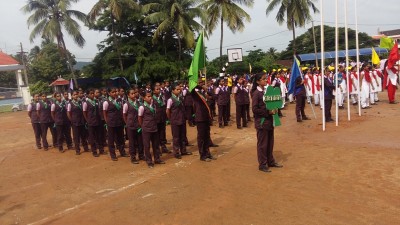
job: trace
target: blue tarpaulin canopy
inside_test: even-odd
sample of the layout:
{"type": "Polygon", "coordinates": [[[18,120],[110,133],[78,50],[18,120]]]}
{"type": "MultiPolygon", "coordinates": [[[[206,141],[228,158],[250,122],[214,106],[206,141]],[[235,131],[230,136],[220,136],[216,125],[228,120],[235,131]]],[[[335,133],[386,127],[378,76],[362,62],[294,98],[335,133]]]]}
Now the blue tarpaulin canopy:
{"type": "MultiPolygon", "coordinates": [[[[306,54],[299,54],[298,56],[300,59],[300,61],[310,61],[315,60],[315,53],[310,53],[306,54]]],[[[372,55],[372,48],[361,48],[363,49],[359,49],[359,55],[372,55]]],[[[335,51],[329,51],[331,52],[326,52],[324,53],[325,59],[328,59],[335,58],[335,51]]],[[[378,55],[379,54],[388,53],[388,50],[384,48],[380,48],[376,47],[378,48],[374,48],[378,55]]],[[[347,57],[346,56],[346,52],[345,50],[342,50],[338,51],[338,53],[339,58],[347,57]]],[[[348,51],[349,53],[349,57],[357,56],[356,55],[357,51],[355,50],[357,49],[352,49],[348,51]]],[[[318,60],[319,59],[321,59],[321,53],[317,53],[318,60]]]]}

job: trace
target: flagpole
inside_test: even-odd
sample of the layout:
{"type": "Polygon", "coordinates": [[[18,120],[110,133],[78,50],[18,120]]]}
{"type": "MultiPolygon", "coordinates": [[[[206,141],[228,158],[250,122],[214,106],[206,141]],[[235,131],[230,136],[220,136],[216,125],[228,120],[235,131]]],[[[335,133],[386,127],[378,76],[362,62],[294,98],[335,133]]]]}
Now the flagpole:
{"type": "Polygon", "coordinates": [[[324,73],[325,73],[324,70],[325,65],[324,60],[324,25],[323,18],[324,20],[323,13],[323,1],[321,0],[320,3],[321,27],[320,26],[321,38],[321,66],[322,88],[322,92],[321,94],[322,98],[321,105],[323,110],[322,113],[322,128],[324,132],[326,128],[325,113],[325,99],[324,92],[325,94],[325,89],[324,80],[325,82],[324,73]]]}
{"type": "Polygon", "coordinates": [[[357,0],[355,0],[355,15],[356,37],[356,54],[357,68],[357,72],[358,82],[359,84],[357,88],[358,90],[358,108],[359,116],[361,116],[361,96],[360,98],[361,90],[360,92],[361,86],[360,74],[360,70],[359,61],[360,63],[359,54],[359,42],[358,27],[358,23],[357,6],[357,0]]]}
{"type": "Polygon", "coordinates": [[[350,95],[349,76],[349,71],[348,69],[349,65],[349,61],[348,42],[348,27],[347,14],[347,10],[348,0],[345,0],[345,39],[346,57],[346,73],[347,99],[347,103],[348,121],[352,120],[351,119],[350,110],[350,95]]]}
{"type": "Polygon", "coordinates": [[[339,94],[341,94],[339,89],[338,88],[338,64],[339,66],[338,57],[338,48],[339,43],[338,36],[338,0],[335,0],[335,7],[336,11],[335,16],[335,94],[336,92],[335,98],[335,102],[336,126],[338,126],[338,103],[339,97],[338,99],[339,94]]]}

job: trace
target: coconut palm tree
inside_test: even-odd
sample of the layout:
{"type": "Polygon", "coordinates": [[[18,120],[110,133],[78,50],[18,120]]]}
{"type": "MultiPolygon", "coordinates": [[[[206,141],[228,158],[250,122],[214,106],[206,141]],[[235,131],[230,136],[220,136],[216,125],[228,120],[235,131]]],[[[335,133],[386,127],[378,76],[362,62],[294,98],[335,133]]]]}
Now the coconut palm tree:
{"type": "Polygon", "coordinates": [[[295,30],[295,27],[304,27],[306,23],[312,19],[310,12],[310,7],[314,13],[320,12],[319,11],[314,4],[315,0],[267,0],[269,4],[266,10],[267,17],[276,7],[279,7],[276,17],[277,22],[281,25],[286,21],[287,28],[293,32],[293,51],[295,55],[296,53],[295,30]]]}
{"type": "MultiPolygon", "coordinates": [[[[240,4],[249,7],[253,6],[254,0],[203,0],[205,1],[198,6],[206,10],[207,17],[204,23],[209,34],[211,34],[216,28],[219,23],[221,29],[220,48],[220,60],[222,57],[223,35],[223,26],[225,21],[228,28],[234,33],[237,31],[243,31],[245,27],[244,25],[244,21],[251,22],[251,17],[237,4],[240,4]]],[[[223,62],[221,60],[221,67],[223,62]]]]}
{"type": "Polygon", "coordinates": [[[115,31],[115,27],[116,21],[122,20],[121,19],[121,18],[124,8],[133,9],[138,9],[139,7],[137,3],[135,1],[131,0],[99,0],[92,8],[88,15],[89,20],[92,24],[104,11],[110,11],[111,27],[111,31],[113,38],[114,45],[116,49],[119,58],[119,62],[121,71],[123,71],[123,65],[117,37],[115,31]]]}
{"type": "Polygon", "coordinates": [[[74,73],[71,59],[64,40],[64,35],[62,29],[64,29],[72,38],[79,47],[84,47],[85,41],[80,31],[80,25],[72,18],[75,18],[83,23],[87,23],[87,15],[79,11],[73,10],[70,9],[72,3],[75,3],[79,0],[28,0],[28,3],[21,9],[25,13],[33,13],[27,20],[28,26],[35,25],[35,26],[31,33],[29,38],[31,42],[39,35],[46,40],[56,40],[58,48],[67,61],[75,82],[77,81],[74,73]]]}
{"type": "Polygon", "coordinates": [[[169,33],[177,36],[176,37],[178,42],[178,59],[181,60],[182,50],[182,41],[184,41],[187,47],[192,48],[195,42],[194,37],[194,31],[198,31],[202,29],[202,25],[195,20],[197,18],[203,19],[203,13],[201,9],[197,7],[193,7],[197,4],[197,0],[163,0],[158,3],[150,3],[143,6],[143,13],[149,13],[144,20],[145,23],[156,24],[157,28],[154,33],[153,38],[153,43],[157,43],[159,39],[169,33]]]}

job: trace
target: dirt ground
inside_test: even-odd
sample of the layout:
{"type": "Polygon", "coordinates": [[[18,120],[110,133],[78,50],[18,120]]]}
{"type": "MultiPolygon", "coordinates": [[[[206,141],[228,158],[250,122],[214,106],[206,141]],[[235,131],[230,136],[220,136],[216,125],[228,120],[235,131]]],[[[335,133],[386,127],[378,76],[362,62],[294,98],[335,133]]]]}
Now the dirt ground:
{"type": "MultiPolygon", "coordinates": [[[[47,152],[35,149],[32,129],[26,112],[0,113],[0,224],[154,224],[322,224],[389,224],[400,224],[400,138],[399,105],[388,105],[386,93],[381,93],[379,105],[364,111],[359,118],[355,107],[351,106],[351,121],[347,121],[347,110],[339,110],[339,126],[328,122],[325,133],[321,130],[321,109],[316,109],[317,118],[301,123],[295,122],[294,105],[290,104],[283,112],[282,126],[275,129],[275,159],[285,167],[278,169],[272,168],[271,174],[258,171],[255,131],[253,122],[248,129],[238,130],[235,125],[222,129],[212,126],[212,138],[219,147],[211,149],[219,159],[211,162],[200,162],[196,146],[188,148],[196,154],[178,160],[169,155],[163,155],[167,163],[149,170],[144,162],[133,166],[126,157],[114,162],[107,156],[93,157],[89,152],[76,156],[72,150],[61,154],[54,148],[47,152]]],[[[196,144],[196,128],[188,127],[190,143],[196,144]]],[[[311,108],[307,104],[306,113],[312,118],[311,108]]],[[[171,140],[170,127],[166,127],[169,141],[171,140]]],[[[399,93],[395,99],[400,99],[399,93]]]]}

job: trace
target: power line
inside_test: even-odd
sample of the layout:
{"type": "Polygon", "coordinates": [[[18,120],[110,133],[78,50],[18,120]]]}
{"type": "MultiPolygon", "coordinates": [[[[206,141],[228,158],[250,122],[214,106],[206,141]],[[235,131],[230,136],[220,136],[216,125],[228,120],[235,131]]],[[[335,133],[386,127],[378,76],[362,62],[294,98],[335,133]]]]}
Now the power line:
{"type": "MultiPolygon", "coordinates": [[[[360,26],[400,26],[400,24],[358,24],[360,26]]],[[[335,24],[335,22],[330,22],[324,21],[324,24],[335,24]]],[[[352,24],[350,23],[347,25],[355,25],[357,24],[352,24]]],[[[320,22],[322,21],[315,20],[315,22],[320,22]]],[[[337,23],[340,24],[346,24],[344,23],[337,23]]]]}
{"type": "MultiPolygon", "coordinates": [[[[286,32],[290,31],[288,30],[283,30],[285,31],[281,31],[270,35],[268,35],[258,38],[254,39],[239,43],[231,44],[232,45],[223,46],[223,48],[230,47],[238,45],[240,45],[255,41],[269,37],[270,37],[286,32]]],[[[217,48],[209,49],[207,49],[207,52],[221,49],[218,46],[217,48]]]]}

